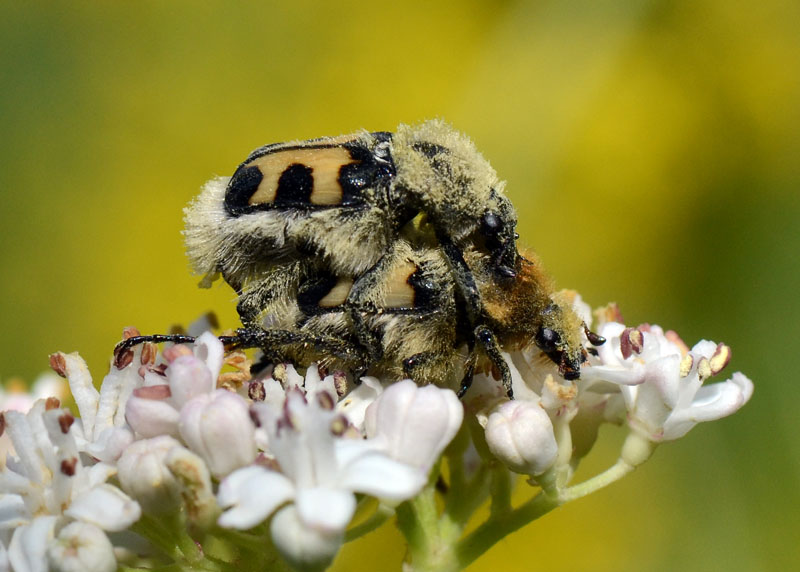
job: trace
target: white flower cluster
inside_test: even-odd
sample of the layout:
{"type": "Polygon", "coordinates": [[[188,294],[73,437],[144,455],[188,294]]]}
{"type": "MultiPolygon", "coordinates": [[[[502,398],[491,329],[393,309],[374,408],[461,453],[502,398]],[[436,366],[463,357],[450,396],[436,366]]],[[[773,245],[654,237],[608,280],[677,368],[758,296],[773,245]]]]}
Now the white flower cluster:
{"type": "MultiPolygon", "coordinates": [[[[67,379],[81,417],[76,418],[55,399],[35,401],[28,412],[5,411],[0,418],[0,431],[14,444],[0,477],[0,570],[114,570],[120,565],[172,565],[189,567],[205,559],[267,565],[273,549],[293,566],[305,570],[324,570],[355,528],[372,529],[397,511],[399,522],[411,545],[410,526],[429,531],[434,520],[414,517],[414,511],[435,494],[443,494],[455,545],[474,507],[499,487],[478,486],[498,460],[511,472],[524,474],[559,504],[597,489],[644,461],[655,444],[682,436],[697,423],[731,414],[749,400],[753,384],[739,372],[726,382],[703,386],[705,379],[721,371],[731,357],[727,346],[703,341],[689,351],[677,336],[652,325],[630,328],[609,319],[597,325],[607,342],[589,355],[580,380],[566,383],[536,350],[506,356],[512,371],[515,400],[509,400],[493,378],[479,375],[462,403],[450,389],[417,386],[409,380],[391,383],[368,377],[349,390],[343,374],[322,375],[314,364],[301,376],[291,365],[278,364],[269,376],[252,379],[232,389],[222,387],[223,369],[230,360],[216,336],[206,332],[191,346],[170,346],[160,355],[150,343],[139,347],[95,389],[84,361],[76,354],[56,354],[50,358],[55,370],[67,379]],[[606,422],[629,425],[630,435],[616,466],[591,481],[567,487],[578,461],[592,446],[599,426],[606,422]],[[447,458],[447,484],[439,471],[441,458],[447,458]],[[365,521],[358,515],[371,507],[374,514],[365,521]]],[[[438,549],[465,564],[475,555],[438,549]]],[[[504,529],[498,520],[488,529],[495,535],[504,529]]],[[[419,555],[420,545],[410,546],[410,556],[419,555]]]]}

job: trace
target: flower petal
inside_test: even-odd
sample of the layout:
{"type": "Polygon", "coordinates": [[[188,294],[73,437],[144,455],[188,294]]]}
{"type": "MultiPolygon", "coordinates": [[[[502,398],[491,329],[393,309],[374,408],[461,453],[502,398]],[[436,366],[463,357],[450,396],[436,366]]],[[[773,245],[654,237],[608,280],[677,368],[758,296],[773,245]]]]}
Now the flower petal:
{"type": "Polygon", "coordinates": [[[336,407],[337,411],[344,414],[351,423],[356,427],[360,429],[364,426],[366,412],[368,408],[383,391],[383,387],[378,379],[373,377],[366,376],[361,378],[361,384],[358,385],[343,398],[338,403],[336,407]]]}
{"type": "Polygon", "coordinates": [[[113,367],[103,380],[100,391],[96,420],[91,434],[87,434],[87,439],[96,440],[99,434],[111,427],[121,427],[124,423],[125,406],[134,389],[142,385],[142,380],[136,368],[126,368],[119,370],[113,367]]]}
{"type": "Polygon", "coordinates": [[[13,529],[26,523],[29,519],[28,512],[22,497],[16,494],[7,494],[8,488],[2,487],[4,494],[0,495],[0,529],[13,529]]]}
{"type": "Polygon", "coordinates": [[[166,401],[162,399],[150,399],[131,396],[126,405],[126,418],[131,427],[142,437],[149,438],[164,435],[178,436],[178,430],[179,412],[166,401]]]}
{"type": "Polygon", "coordinates": [[[715,420],[733,414],[747,402],[752,394],[753,384],[747,377],[737,371],[731,380],[704,386],[698,391],[690,407],[674,411],[667,421],[664,426],[664,440],[676,439],[684,435],[699,422],[715,420]]]}
{"type": "Polygon", "coordinates": [[[223,345],[217,337],[212,333],[208,331],[198,337],[194,343],[194,355],[205,363],[211,375],[213,382],[212,390],[216,387],[216,381],[222,368],[224,361],[224,349],[223,345]]]}
{"type": "Polygon", "coordinates": [[[108,427],[97,435],[95,441],[91,443],[86,443],[84,447],[86,451],[94,457],[102,461],[110,463],[116,462],[127,446],[133,442],[134,438],[133,432],[126,427],[108,427]]]}
{"type": "Polygon", "coordinates": [[[172,403],[179,409],[195,396],[206,395],[216,388],[216,379],[209,370],[205,362],[192,355],[181,355],[172,361],[166,371],[171,392],[172,403]]]}
{"type": "Polygon", "coordinates": [[[8,550],[8,558],[12,568],[16,572],[47,572],[46,552],[47,545],[53,537],[57,516],[42,516],[34,519],[30,524],[21,526],[14,531],[8,550]]]}
{"type": "Polygon", "coordinates": [[[272,520],[270,529],[273,542],[283,556],[295,569],[305,571],[321,571],[327,569],[341,546],[344,538],[343,532],[331,533],[308,527],[302,522],[294,505],[289,505],[278,512],[272,520]]]}
{"type": "Polygon", "coordinates": [[[36,433],[44,433],[38,439],[26,415],[17,411],[4,411],[3,415],[5,422],[5,433],[9,435],[18,456],[18,460],[24,476],[34,482],[39,483],[43,481],[46,468],[41,457],[36,453],[40,450],[36,443],[46,439],[46,432],[39,418],[40,430],[36,433]]]}
{"type": "Polygon", "coordinates": [[[86,435],[90,436],[93,430],[100,394],[93,384],[91,375],[85,361],[76,353],[65,354],[60,353],[56,354],[64,360],[64,369],[69,382],[71,393],[80,413],[86,435]]]}
{"type": "Polygon", "coordinates": [[[238,470],[232,473],[221,482],[217,498],[219,505],[224,509],[228,509],[218,518],[218,524],[224,528],[248,529],[262,522],[279,506],[294,497],[295,491],[293,483],[282,474],[257,466],[250,466],[238,470]]]}
{"type": "Polygon", "coordinates": [[[139,504],[130,498],[117,488],[107,484],[101,484],[87,491],[74,499],[64,514],[73,518],[94,524],[104,530],[111,531],[117,531],[124,530],[139,519],[141,512],[139,504]]]}
{"type": "Polygon", "coordinates": [[[427,472],[407,464],[395,460],[378,451],[369,451],[354,459],[342,468],[337,484],[343,488],[356,492],[360,492],[393,502],[402,501],[412,497],[418,493],[427,481],[427,472]]]}
{"type": "Polygon", "coordinates": [[[295,500],[295,504],[300,520],[308,527],[328,533],[337,533],[345,530],[355,511],[356,503],[354,494],[345,490],[320,487],[298,490],[295,500]]]}

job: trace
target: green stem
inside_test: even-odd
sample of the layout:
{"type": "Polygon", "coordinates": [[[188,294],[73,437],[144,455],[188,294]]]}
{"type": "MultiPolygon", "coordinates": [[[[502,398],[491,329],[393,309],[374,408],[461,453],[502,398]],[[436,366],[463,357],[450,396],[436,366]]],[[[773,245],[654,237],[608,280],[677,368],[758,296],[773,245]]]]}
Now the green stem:
{"type": "Polygon", "coordinates": [[[260,526],[249,532],[230,529],[215,528],[215,536],[224,541],[236,551],[234,559],[229,568],[234,571],[239,570],[269,570],[273,572],[289,572],[293,570],[280,554],[269,537],[269,533],[264,526],[260,526]]]}
{"type": "Polygon", "coordinates": [[[626,438],[619,458],[615,464],[604,472],[581,483],[568,488],[561,496],[564,502],[580,498],[607,486],[627,475],[651,456],[657,445],[638,432],[632,431],[626,438]]]}
{"type": "Polygon", "coordinates": [[[381,503],[376,509],[372,515],[363,522],[356,526],[348,530],[345,534],[345,542],[349,542],[367,534],[373,531],[379,527],[395,514],[394,509],[381,503]]]}
{"type": "Polygon", "coordinates": [[[215,537],[226,540],[237,547],[255,553],[260,553],[264,551],[266,546],[270,544],[265,535],[259,535],[233,529],[217,528],[214,532],[215,537]]]}
{"type": "Polygon", "coordinates": [[[581,483],[572,486],[562,493],[562,502],[568,502],[583,497],[609,485],[623,477],[635,469],[620,458],[617,463],[602,473],[591,478],[581,483]]]}
{"type": "MultiPolygon", "coordinates": [[[[628,435],[617,463],[602,473],[570,488],[564,488],[562,482],[567,477],[564,469],[556,467],[548,474],[541,476],[537,480],[544,490],[521,506],[505,513],[493,511],[490,518],[469,535],[458,543],[456,550],[458,564],[461,568],[466,567],[500,540],[525,525],[567,502],[580,498],[607,486],[625,476],[650,457],[656,445],[640,434],[633,432],[628,435]]],[[[564,438],[568,438],[568,433],[561,432],[562,442],[564,438]]]]}
{"type": "Polygon", "coordinates": [[[462,423],[457,434],[445,451],[446,464],[448,469],[448,478],[449,490],[448,495],[455,493],[459,498],[466,484],[466,480],[464,466],[464,455],[471,440],[469,430],[466,423],[462,423]]]}
{"type": "Polygon", "coordinates": [[[511,485],[512,481],[510,472],[498,462],[491,470],[491,481],[490,485],[491,493],[491,498],[490,519],[506,514],[511,508],[511,485]]]}
{"type": "Polygon", "coordinates": [[[467,482],[462,482],[460,490],[452,489],[448,492],[445,510],[445,514],[449,520],[459,524],[463,527],[475,511],[485,500],[489,493],[489,471],[486,465],[482,464],[473,477],[467,482]]]}
{"type": "Polygon", "coordinates": [[[430,482],[417,496],[397,508],[398,526],[406,538],[408,545],[407,563],[404,569],[408,571],[421,572],[455,572],[459,569],[454,550],[455,543],[461,531],[461,527],[448,518],[439,518],[435,495],[435,486],[430,482]]]}
{"type": "Polygon", "coordinates": [[[188,542],[182,525],[176,527],[173,516],[169,516],[158,519],[144,513],[138,522],[133,525],[132,529],[160,549],[174,561],[181,561],[188,557],[190,559],[200,551],[192,539],[188,537],[188,542]]]}
{"type": "Polygon", "coordinates": [[[507,512],[503,516],[491,517],[474,531],[457,544],[456,549],[458,568],[462,569],[466,567],[500,540],[530,522],[540,517],[559,506],[558,501],[550,498],[542,492],[518,508],[507,512]]]}

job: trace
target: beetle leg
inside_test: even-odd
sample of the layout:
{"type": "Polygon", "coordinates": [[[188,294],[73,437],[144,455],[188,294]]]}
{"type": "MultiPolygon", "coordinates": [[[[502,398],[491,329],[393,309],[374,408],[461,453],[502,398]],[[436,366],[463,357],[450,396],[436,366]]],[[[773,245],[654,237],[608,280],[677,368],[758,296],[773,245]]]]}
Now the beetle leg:
{"type": "Polygon", "coordinates": [[[123,363],[123,356],[134,347],[143,343],[151,342],[154,343],[173,343],[180,344],[193,343],[196,339],[195,337],[183,334],[156,334],[152,335],[143,335],[130,337],[118,343],[115,347],[113,351],[115,367],[120,368],[123,363]]]}
{"type": "MultiPolygon", "coordinates": [[[[509,398],[513,399],[513,393],[509,368],[503,358],[495,337],[489,328],[480,324],[480,316],[482,309],[482,301],[474,277],[465,260],[460,249],[447,237],[440,233],[437,233],[438,240],[450,263],[454,276],[458,292],[464,300],[466,316],[473,333],[474,339],[478,341],[491,361],[501,373],[503,386],[509,398]]],[[[460,391],[465,393],[472,381],[466,375],[460,391]]]]}
{"type": "Polygon", "coordinates": [[[502,355],[494,335],[488,327],[482,325],[475,328],[475,339],[482,345],[483,349],[493,364],[500,372],[503,386],[509,399],[513,399],[512,379],[511,378],[510,370],[502,355]]]}
{"type": "Polygon", "coordinates": [[[318,336],[302,332],[297,332],[286,330],[254,329],[239,329],[233,336],[220,336],[219,340],[229,349],[240,349],[257,348],[268,353],[276,348],[293,345],[301,345],[327,352],[336,357],[345,361],[363,362],[366,356],[360,348],[340,338],[329,336],[318,336]]]}

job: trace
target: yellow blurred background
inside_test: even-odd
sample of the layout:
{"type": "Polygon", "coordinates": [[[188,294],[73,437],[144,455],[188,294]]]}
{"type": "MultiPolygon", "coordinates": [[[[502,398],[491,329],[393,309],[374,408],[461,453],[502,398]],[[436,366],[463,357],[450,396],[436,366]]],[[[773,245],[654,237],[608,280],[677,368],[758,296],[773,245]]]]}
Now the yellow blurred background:
{"type": "MultiPolygon", "coordinates": [[[[730,344],[734,358],[726,373],[743,370],[757,384],[753,401],[733,418],[700,426],[679,442],[663,446],[651,461],[618,485],[562,508],[500,543],[469,570],[780,570],[800,567],[800,452],[797,360],[800,218],[800,3],[769,0],[736,3],[729,0],[522,2],[504,1],[410,2],[88,2],[4,2],[0,11],[0,226],[2,233],[0,296],[0,378],[32,379],[46,368],[49,352],[80,350],[99,382],[123,326],[134,324],[144,332],[161,332],[213,308],[227,327],[237,327],[232,293],[224,285],[201,291],[183,256],[181,210],[208,177],[230,174],[250,150],[264,143],[350,132],[356,129],[391,130],[399,123],[441,116],[472,137],[500,174],[519,213],[522,241],[537,250],[561,286],[577,288],[593,306],[616,299],[629,323],[652,322],[677,330],[690,345],[702,337],[730,344]]],[[[398,569],[403,554],[398,533],[386,527],[340,554],[336,570],[398,569]]],[[[620,433],[609,429],[583,474],[591,474],[612,463],[620,433]]]]}

